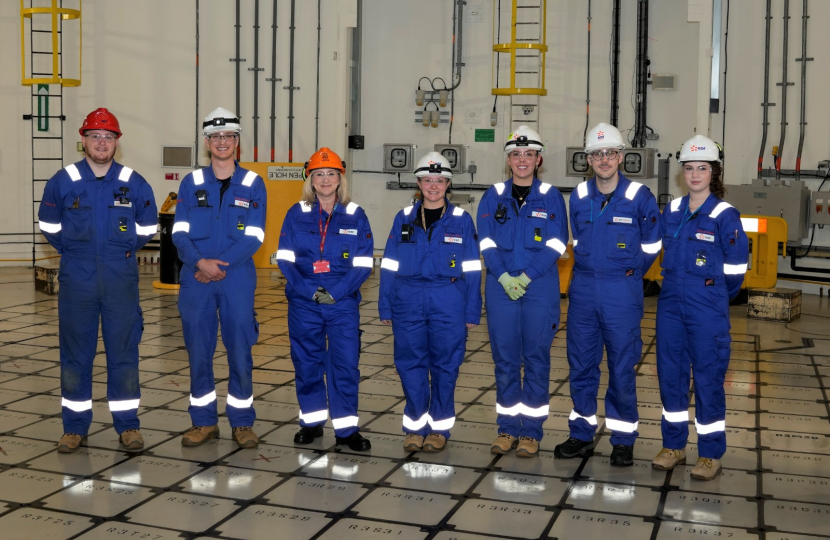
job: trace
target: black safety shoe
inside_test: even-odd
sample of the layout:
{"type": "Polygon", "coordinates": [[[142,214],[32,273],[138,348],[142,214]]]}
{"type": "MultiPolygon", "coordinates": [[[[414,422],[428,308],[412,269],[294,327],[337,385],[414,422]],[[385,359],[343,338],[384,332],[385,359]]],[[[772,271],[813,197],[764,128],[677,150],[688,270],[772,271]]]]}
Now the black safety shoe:
{"type": "Polygon", "coordinates": [[[336,445],[347,445],[352,451],[367,451],[371,449],[371,444],[369,440],[362,436],[359,432],[356,432],[347,437],[336,437],[336,445]]]}
{"type": "Polygon", "coordinates": [[[613,446],[613,448],[610,459],[610,463],[612,466],[625,467],[633,465],[633,445],[628,446],[626,445],[618,444],[613,446]]]}
{"type": "Polygon", "coordinates": [[[584,441],[574,438],[569,438],[567,441],[558,445],[554,449],[554,458],[569,459],[577,457],[587,457],[593,455],[594,445],[594,441],[584,441]]]}
{"type": "Polygon", "coordinates": [[[304,426],[294,435],[294,444],[310,444],[317,438],[322,437],[324,433],[322,425],[312,426],[304,426]]]}

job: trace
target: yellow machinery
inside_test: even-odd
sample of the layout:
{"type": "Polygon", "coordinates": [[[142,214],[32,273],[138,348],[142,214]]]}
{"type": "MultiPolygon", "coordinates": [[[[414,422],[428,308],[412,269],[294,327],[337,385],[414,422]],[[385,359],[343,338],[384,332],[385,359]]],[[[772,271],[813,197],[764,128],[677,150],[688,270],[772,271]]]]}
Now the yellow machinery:
{"type": "Polygon", "coordinates": [[[269,180],[268,167],[293,168],[302,168],[304,163],[241,162],[241,166],[258,174],[264,179],[267,193],[267,210],[264,242],[253,258],[254,263],[257,268],[272,268],[270,257],[276,252],[279,241],[279,237],[285,215],[290,207],[301,200],[303,183],[302,179],[296,180],[269,180]]]}
{"type": "Polygon", "coordinates": [[[558,270],[560,285],[560,292],[567,294],[572,280],[574,263],[573,245],[568,243],[565,254],[560,257],[557,261],[558,270]]]}
{"type": "MultiPolygon", "coordinates": [[[[22,85],[29,86],[36,84],[58,84],[69,87],[76,87],[81,85],[81,1],[78,0],[78,9],[71,9],[58,7],[58,0],[51,0],[51,7],[24,7],[24,0],[20,0],[21,30],[21,51],[22,85]],[[49,16],[51,20],[51,61],[52,71],[51,76],[36,76],[33,72],[32,77],[26,77],[26,57],[27,53],[25,23],[26,19],[30,19],[30,25],[35,26],[34,18],[49,16]],[[60,22],[62,20],[78,20],[79,60],[77,79],[63,77],[62,68],[60,58],[63,53],[60,46],[60,36],[63,32],[60,22]]],[[[33,71],[37,72],[36,66],[29,66],[33,71]]]]}

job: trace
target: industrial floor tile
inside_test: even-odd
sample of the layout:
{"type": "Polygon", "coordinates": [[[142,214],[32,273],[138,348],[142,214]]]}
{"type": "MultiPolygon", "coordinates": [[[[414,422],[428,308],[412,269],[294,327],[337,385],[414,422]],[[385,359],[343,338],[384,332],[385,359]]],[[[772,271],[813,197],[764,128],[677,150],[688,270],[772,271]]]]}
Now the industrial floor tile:
{"type": "Polygon", "coordinates": [[[394,364],[392,330],[379,323],[377,311],[377,271],[366,283],[361,311],[362,338],[359,425],[373,446],[367,453],[336,446],[330,421],[324,428],[324,436],[303,447],[293,444],[299,416],[287,328],[283,278],[262,270],[255,299],[261,336],[254,350],[254,390],[260,446],[241,450],[233,440],[224,410],[228,383],[227,353],[219,341],[214,369],[220,414],[220,437],[196,448],[181,447],[180,434],[190,427],[188,356],[183,344],[176,294],[151,288],[158,267],[140,266],[140,296],[146,319],[139,364],[142,397],[139,415],[146,448],[130,453],[120,446],[106,402],[106,359],[100,338],[94,363],[93,422],[87,444],[73,455],[54,452],[64,428],[60,419],[60,377],[56,299],[20,285],[32,272],[0,268],[0,539],[41,538],[75,540],[215,538],[247,540],[320,539],[479,540],[489,538],[687,540],[709,537],[767,540],[804,540],[830,537],[830,335],[828,302],[806,294],[801,318],[788,324],[746,319],[746,307],[732,306],[733,348],[725,385],[728,446],[721,476],[707,483],[691,479],[688,473],[698,455],[692,396],[687,462],[669,473],[652,469],[650,463],[662,447],[660,402],[655,353],[656,298],[645,299],[642,362],[636,367],[640,423],[632,468],[611,467],[609,434],[604,425],[608,370],[603,360],[597,401],[599,422],[593,458],[554,459],[552,449],[568,437],[567,419],[572,408],[565,337],[567,300],[562,301],[562,328],[554,340],[549,378],[550,408],[538,458],[490,454],[490,444],[497,435],[495,382],[486,316],[469,334],[455,396],[457,419],[444,452],[404,452],[402,422],[404,395],[394,364]]]}

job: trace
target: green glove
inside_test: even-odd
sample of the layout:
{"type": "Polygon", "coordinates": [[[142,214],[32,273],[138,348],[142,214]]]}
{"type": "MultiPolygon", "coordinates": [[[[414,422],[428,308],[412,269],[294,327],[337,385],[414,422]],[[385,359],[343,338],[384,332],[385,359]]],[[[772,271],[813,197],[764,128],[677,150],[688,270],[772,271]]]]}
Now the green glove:
{"type": "Polygon", "coordinates": [[[511,300],[517,300],[523,296],[526,292],[525,286],[520,278],[511,276],[505,271],[498,279],[499,282],[503,287],[506,293],[511,300]]]}
{"type": "Polygon", "coordinates": [[[518,276],[518,278],[522,283],[525,289],[527,289],[529,285],[532,280],[528,277],[526,273],[523,272],[523,273],[518,276]]]}
{"type": "Polygon", "coordinates": [[[312,299],[319,304],[323,304],[330,305],[335,303],[334,298],[322,287],[318,287],[317,292],[313,295],[312,299]]]}

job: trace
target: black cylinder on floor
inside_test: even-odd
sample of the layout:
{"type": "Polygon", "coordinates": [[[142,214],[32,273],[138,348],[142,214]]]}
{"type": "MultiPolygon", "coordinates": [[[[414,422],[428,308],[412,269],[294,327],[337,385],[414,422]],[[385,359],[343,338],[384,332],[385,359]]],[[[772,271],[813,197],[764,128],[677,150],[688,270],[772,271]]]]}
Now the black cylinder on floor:
{"type": "Polygon", "coordinates": [[[160,272],[160,282],[166,284],[179,284],[180,272],[183,263],[179,260],[177,250],[173,242],[172,236],[175,214],[160,213],[159,216],[160,242],[160,258],[159,262],[160,272]]]}

